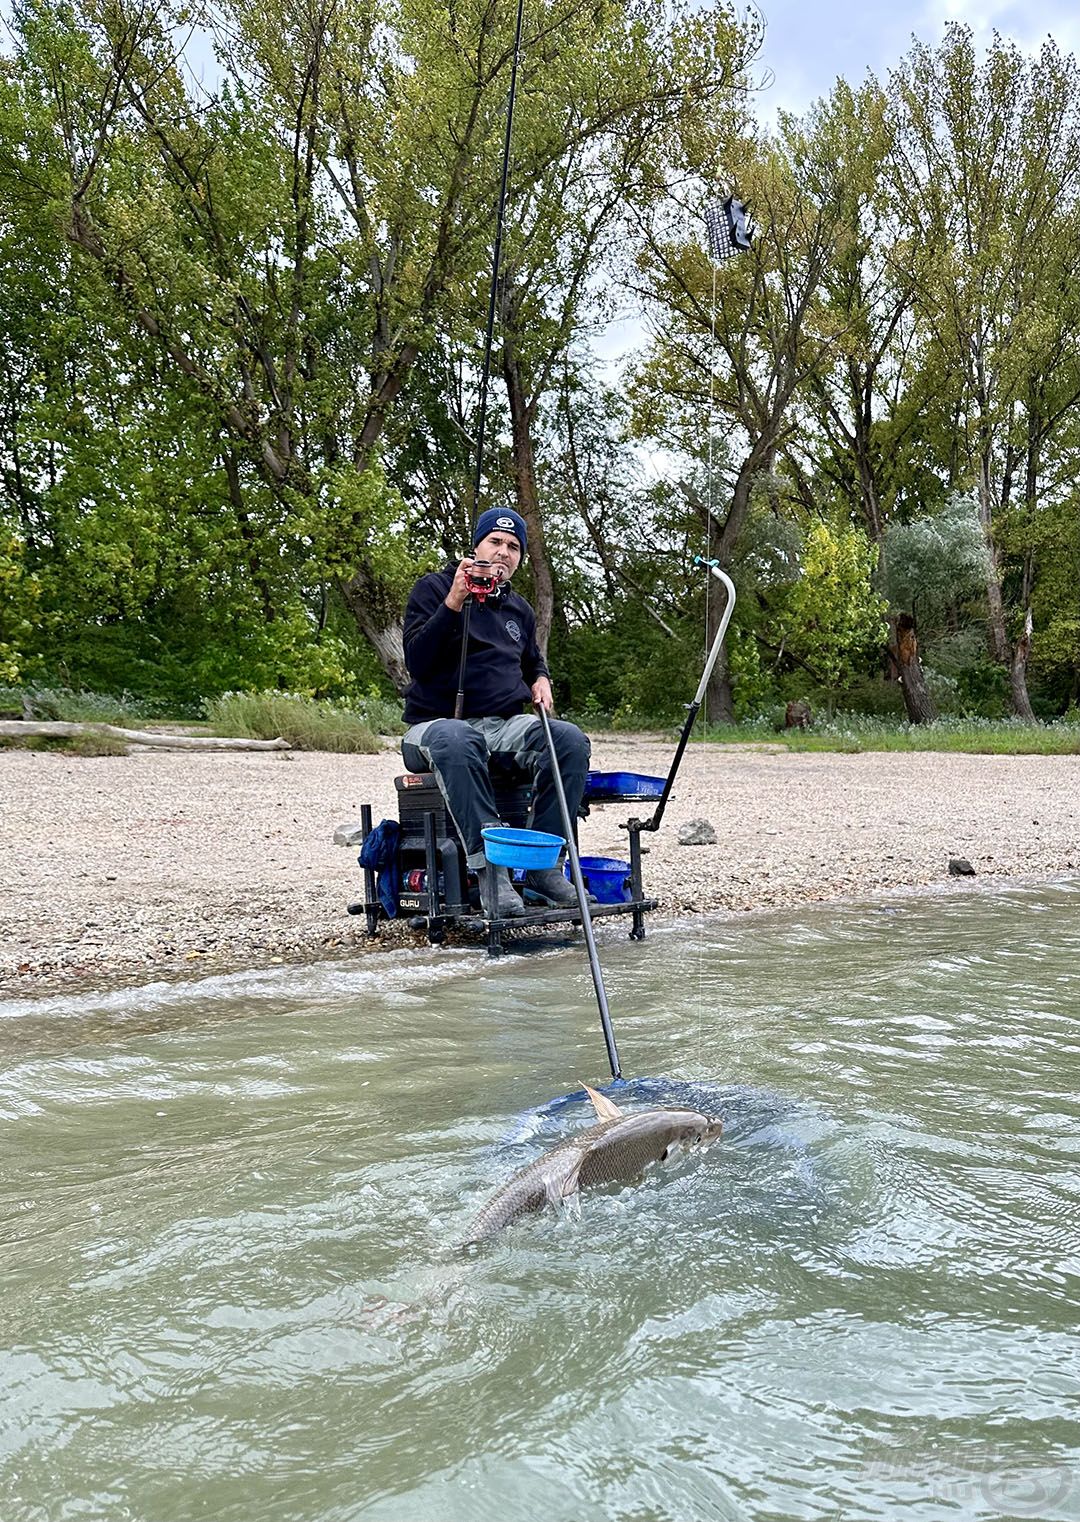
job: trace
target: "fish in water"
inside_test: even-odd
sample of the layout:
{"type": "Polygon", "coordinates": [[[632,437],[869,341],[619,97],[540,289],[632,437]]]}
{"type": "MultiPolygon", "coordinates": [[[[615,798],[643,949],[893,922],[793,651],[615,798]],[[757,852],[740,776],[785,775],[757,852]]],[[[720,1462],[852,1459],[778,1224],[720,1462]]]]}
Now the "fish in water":
{"type": "Polygon", "coordinates": [[[689,1108],[657,1108],[627,1113],[586,1085],[598,1117],[598,1124],[566,1140],[512,1176],[483,1206],[463,1244],[468,1246],[494,1235],[523,1215],[571,1197],[582,1188],[637,1181],[650,1163],[666,1160],[676,1150],[703,1147],[722,1134],[721,1120],[689,1108]]]}

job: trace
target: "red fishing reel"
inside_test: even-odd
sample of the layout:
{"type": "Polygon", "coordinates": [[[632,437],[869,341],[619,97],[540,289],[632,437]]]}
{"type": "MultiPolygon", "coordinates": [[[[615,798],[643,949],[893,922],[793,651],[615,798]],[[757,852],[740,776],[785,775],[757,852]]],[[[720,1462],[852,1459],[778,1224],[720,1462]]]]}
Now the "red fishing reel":
{"type": "Polygon", "coordinates": [[[503,566],[484,560],[474,560],[464,572],[466,584],[476,602],[483,603],[486,597],[496,592],[504,576],[503,566]]]}

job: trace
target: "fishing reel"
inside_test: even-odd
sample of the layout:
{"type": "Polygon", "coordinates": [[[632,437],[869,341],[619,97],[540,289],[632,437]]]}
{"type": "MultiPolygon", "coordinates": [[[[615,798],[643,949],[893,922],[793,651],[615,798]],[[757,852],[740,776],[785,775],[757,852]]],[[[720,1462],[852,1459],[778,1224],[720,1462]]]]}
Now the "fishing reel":
{"type": "Polygon", "coordinates": [[[487,597],[496,593],[504,576],[504,569],[501,565],[485,560],[474,560],[464,572],[465,582],[470,592],[476,601],[482,604],[487,597]]]}

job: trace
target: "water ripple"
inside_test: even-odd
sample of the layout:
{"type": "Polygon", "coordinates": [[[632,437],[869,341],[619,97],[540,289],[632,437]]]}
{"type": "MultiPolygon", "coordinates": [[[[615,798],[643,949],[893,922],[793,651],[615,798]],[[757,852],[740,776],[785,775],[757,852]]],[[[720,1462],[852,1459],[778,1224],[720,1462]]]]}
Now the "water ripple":
{"type": "Polygon", "coordinates": [[[413,1517],[679,1519],[785,1518],[989,1522],[1007,1515],[1066,1522],[1080,1507],[1075,1309],[1080,1270],[1080,892],[1066,884],[1049,890],[921,899],[731,921],[701,920],[635,947],[606,936],[602,949],[624,1062],[638,1077],[610,1091],[621,1105],[691,1104],[725,1117],[725,1137],[705,1154],[515,1227],[480,1252],[453,1247],[477,1203],[511,1171],[591,1120],[580,1085],[605,1077],[589,974],[579,953],[491,965],[473,953],[291,969],[106,996],[0,1005],[6,1063],[0,1078],[0,1261],[6,1285],[0,1475],[13,1522],[52,1516],[275,1518],[282,1522],[410,1522],[413,1517]]]}

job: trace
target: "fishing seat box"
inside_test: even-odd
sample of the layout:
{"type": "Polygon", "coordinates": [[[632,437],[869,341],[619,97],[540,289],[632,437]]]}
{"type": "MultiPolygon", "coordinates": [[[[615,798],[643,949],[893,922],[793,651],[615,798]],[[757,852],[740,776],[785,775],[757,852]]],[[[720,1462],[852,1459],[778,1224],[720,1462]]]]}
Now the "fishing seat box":
{"type": "MultiPolygon", "coordinates": [[[[433,773],[405,773],[395,778],[400,834],[398,853],[403,882],[410,869],[426,869],[425,816],[433,815],[435,846],[442,902],[446,907],[467,905],[469,898],[464,847],[433,773]]],[[[532,805],[533,785],[518,771],[493,767],[491,771],[494,794],[500,817],[508,826],[527,828],[532,805]]],[[[406,888],[402,892],[399,900],[402,911],[431,913],[436,907],[428,891],[406,888]]]]}
{"type": "MultiPolygon", "coordinates": [[[[416,836],[422,845],[425,814],[431,812],[434,816],[436,838],[459,837],[433,773],[406,773],[394,778],[403,848],[416,836]]],[[[512,773],[492,768],[492,782],[500,819],[510,828],[527,828],[532,805],[533,787],[517,770],[512,773]]]]}

